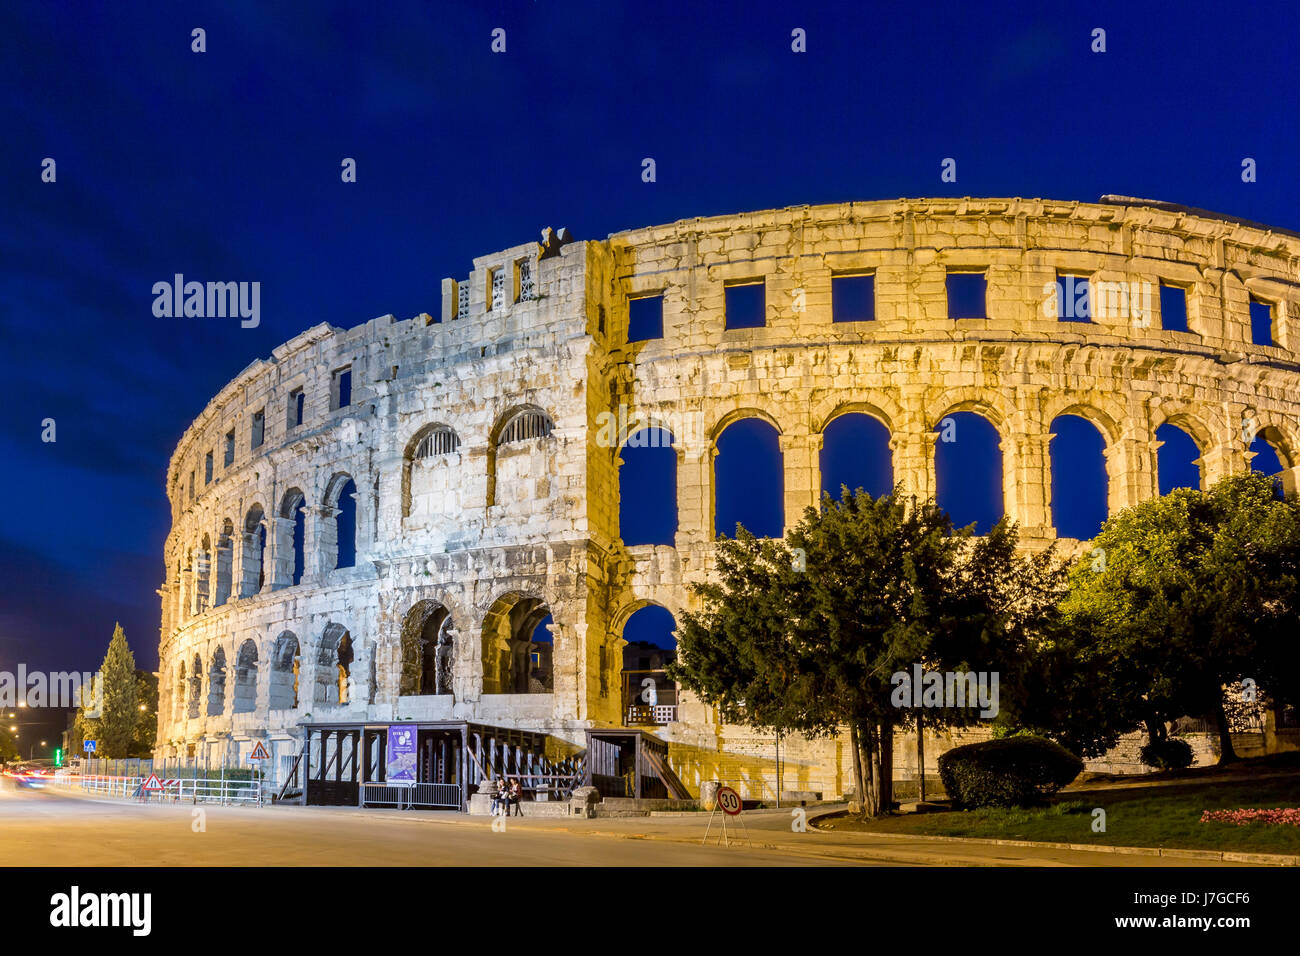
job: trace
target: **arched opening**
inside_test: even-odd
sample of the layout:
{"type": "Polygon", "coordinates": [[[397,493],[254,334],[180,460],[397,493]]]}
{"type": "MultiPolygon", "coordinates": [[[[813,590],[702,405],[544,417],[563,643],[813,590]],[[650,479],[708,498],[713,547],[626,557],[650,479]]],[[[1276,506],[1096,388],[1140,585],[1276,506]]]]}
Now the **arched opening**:
{"type": "Polygon", "coordinates": [[[1004,514],[1002,453],[999,432],[983,415],[968,411],[956,411],[944,416],[934,429],[938,434],[935,455],[937,505],[949,514],[956,528],[974,524],[975,534],[987,534],[1004,514]]]}
{"type": "Polygon", "coordinates": [[[676,623],[672,613],[658,604],[647,604],[634,612],[623,625],[622,672],[622,711],[626,725],[664,725],[677,719],[677,684],[668,677],[665,669],[675,660],[677,645],[675,633],[676,623]]]}
{"type": "Polygon", "coordinates": [[[1259,432],[1254,438],[1248,450],[1254,454],[1251,460],[1251,470],[1267,476],[1274,476],[1291,467],[1289,459],[1284,450],[1285,445],[1275,429],[1267,428],[1259,432]]]}
{"type": "Polygon", "coordinates": [[[269,702],[268,706],[270,710],[283,710],[296,709],[299,705],[299,680],[300,658],[299,644],[295,635],[289,631],[284,631],[276,640],[273,651],[269,690],[269,702]]]}
{"type": "Polygon", "coordinates": [[[715,512],[714,535],[733,537],[739,524],[758,537],[779,538],[783,535],[784,507],[783,458],[776,427],[762,419],[750,417],[731,422],[717,437],[714,465],[715,512]]]}
{"type": "Polygon", "coordinates": [[[1052,521],[1059,537],[1089,540],[1096,536],[1108,514],[1108,482],[1105,453],[1105,440],[1101,432],[1092,422],[1078,415],[1066,414],[1054,419],[1051,425],[1052,436],[1049,447],[1051,470],[1051,493],[1052,521]]]}
{"type": "Polygon", "coordinates": [[[620,535],[625,545],[674,545],[678,524],[677,501],[677,458],[672,434],[664,428],[651,427],[640,429],[630,436],[619,452],[619,521],[620,535]]]}
{"type": "Polygon", "coordinates": [[[436,502],[450,490],[450,475],[447,468],[448,462],[457,460],[461,440],[449,425],[435,424],[423,428],[415,434],[407,446],[403,461],[402,484],[402,516],[423,515],[435,510],[436,502]]]}
{"type": "Polygon", "coordinates": [[[217,541],[216,558],[216,583],[213,603],[213,607],[225,605],[230,600],[232,581],[233,534],[233,522],[228,518],[223,521],[221,533],[217,541]]]}
{"type": "Polygon", "coordinates": [[[209,671],[209,689],[206,714],[210,717],[223,715],[225,710],[226,672],[226,659],[223,648],[218,647],[213,656],[209,671]]]}
{"type": "Polygon", "coordinates": [[[1167,422],[1157,428],[1155,436],[1158,443],[1157,454],[1158,489],[1160,496],[1179,488],[1199,489],[1201,485],[1201,475],[1199,464],[1201,452],[1194,438],[1182,428],[1174,424],[1167,422]]]}
{"type": "Polygon", "coordinates": [[[256,708],[258,655],[255,641],[248,639],[241,644],[237,654],[234,692],[231,711],[236,714],[253,712],[256,708]]]}
{"type": "Polygon", "coordinates": [[[201,704],[203,664],[199,655],[195,654],[192,663],[187,710],[187,716],[192,719],[200,717],[201,704]]]}
{"type": "Polygon", "coordinates": [[[263,510],[260,505],[254,505],[247,513],[244,524],[244,543],[240,597],[251,597],[259,594],[265,584],[264,561],[266,538],[266,524],[263,510]]]}
{"type": "Polygon", "coordinates": [[[545,411],[535,406],[526,406],[509,411],[500,418],[489,440],[487,503],[489,507],[513,500],[531,500],[548,495],[538,493],[538,483],[548,481],[552,470],[551,463],[553,420],[545,411]]]}
{"type": "Polygon", "coordinates": [[[333,541],[325,540],[327,552],[333,559],[331,567],[335,569],[352,568],[356,563],[357,506],[357,488],[352,478],[346,475],[339,475],[332,480],[328,503],[334,511],[334,520],[332,524],[333,541]]]}
{"type": "Polygon", "coordinates": [[[275,587],[283,587],[301,584],[305,570],[306,510],[305,496],[299,488],[291,488],[283,497],[280,509],[280,517],[293,522],[291,527],[280,526],[282,537],[276,550],[278,566],[275,587]]]}
{"type": "Polygon", "coordinates": [[[553,623],[550,610],[540,598],[509,595],[496,601],[484,619],[482,657],[484,677],[483,692],[512,694],[549,693],[553,691],[553,623]]]}
{"type": "Polygon", "coordinates": [[[447,609],[436,601],[424,600],[413,606],[404,619],[401,638],[402,654],[402,668],[399,694],[403,696],[440,695],[452,693],[452,681],[454,674],[454,636],[451,616],[447,609]]]}
{"type": "Polygon", "coordinates": [[[870,415],[862,413],[846,413],[836,417],[824,429],[820,457],[821,491],[836,500],[841,500],[844,487],[851,493],[861,488],[875,499],[889,494],[893,487],[893,472],[889,430],[882,422],[870,415]]]}
{"type": "Polygon", "coordinates": [[[318,661],[314,703],[327,705],[351,703],[354,699],[354,681],[352,671],[354,658],[352,640],[346,628],[336,623],[329,623],[323,631],[318,661]]]}

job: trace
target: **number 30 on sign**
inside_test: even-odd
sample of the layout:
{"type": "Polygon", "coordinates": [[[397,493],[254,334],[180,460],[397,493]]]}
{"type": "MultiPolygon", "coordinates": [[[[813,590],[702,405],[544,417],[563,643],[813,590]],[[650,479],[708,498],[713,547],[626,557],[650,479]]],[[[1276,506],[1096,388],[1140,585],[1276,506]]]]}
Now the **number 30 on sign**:
{"type": "Polygon", "coordinates": [[[741,812],[742,806],[742,802],[740,796],[734,789],[727,787],[720,787],[717,793],[716,799],[719,808],[729,815],[737,815],[741,812]]]}

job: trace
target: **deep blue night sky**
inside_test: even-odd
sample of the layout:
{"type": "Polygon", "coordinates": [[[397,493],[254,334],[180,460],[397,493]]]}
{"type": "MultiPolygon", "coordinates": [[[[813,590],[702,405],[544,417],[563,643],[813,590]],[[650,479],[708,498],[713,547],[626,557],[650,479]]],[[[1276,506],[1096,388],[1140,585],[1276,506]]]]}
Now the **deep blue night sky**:
{"type": "Polygon", "coordinates": [[[0,145],[0,347],[8,380],[0,416],[4,516],[0,534],[0,667],[93,668],[117,619],[122,621],[141,666],[155,667],[162,551],[169,520],[163,477],[176,440],[213,394],[249,363],[318,321],[348,327],[382,314],[437,313],[441,277],[465,275],[474,256],[533,239],[544,226],[567,226],[579,239],[680,218],[799,204],[925,195],[1032,196],[1093,201],[1106,192],[1158,198],[1300,230],[1293,40],[1300,26],[1296,4],[1087,4],[1076,4],[824,5],[812,12],[751,0],[708,4],[523,3],[464,8],[432,3],[314,4],[294,10],[239,3],[189,5],[7,3],[0,12],[0,70],[5,134],[0,145]],[[155,319],[150,287],[178,272],[197,279],[261,281],[261,327],[243,330],[236,319],[155,319]],[[1092,28],[1106,28],[1108,53],[1089,52],[1092,28]],[[507,53],[489,52],[492,28],[507,29],[507,53]],[[957,158],[957,183],[939,181],[942,158],[957,158]],[[342,158],[357,159],[358,183],[340,182],[342,158]],[[790,52],[792,28],[807,30],[808,53],[790,52]],[[192,28],[207,29],[207,53],[190,52],[192,28]],[[1241,159],[1258,161],[1258,183],[1241,182],[1241,159]],[[658,182],[640,181],[642,158],[656,159],[658,182]],[[57,160],[57,183],[40,182],[43,158],[57,160]],[[40,441],[44,418],[57,420],[57,443],[40,441]]]}

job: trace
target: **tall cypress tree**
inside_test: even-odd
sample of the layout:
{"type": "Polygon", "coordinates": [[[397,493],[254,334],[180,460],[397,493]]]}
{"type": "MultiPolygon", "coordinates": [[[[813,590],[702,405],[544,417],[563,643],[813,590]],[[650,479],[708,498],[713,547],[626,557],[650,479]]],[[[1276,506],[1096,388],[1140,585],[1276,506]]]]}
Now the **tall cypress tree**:
{"type": "Polygon", "coordinates": [[[97,756],[112,758],[120,758],[129,756],[139,723],[138,692],[134,657],[128,646],[122,627],[117,623],[101,668],[103,692],[102,713],[97,722],[100,739],[97,756]]]}

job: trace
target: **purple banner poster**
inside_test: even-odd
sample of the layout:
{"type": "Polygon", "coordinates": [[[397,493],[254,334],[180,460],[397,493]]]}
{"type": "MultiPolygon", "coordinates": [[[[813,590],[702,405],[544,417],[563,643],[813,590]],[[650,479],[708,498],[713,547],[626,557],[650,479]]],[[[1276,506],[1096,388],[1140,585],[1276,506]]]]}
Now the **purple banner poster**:
{"type": "Polygon", "coordinates": [[[415,725],[389,725],[387,732],[386,769],[386,780],[390,782],[406,781],[416,782],[416,773],[417,729],[415,725]]]}

